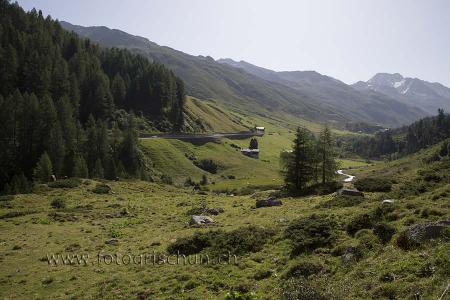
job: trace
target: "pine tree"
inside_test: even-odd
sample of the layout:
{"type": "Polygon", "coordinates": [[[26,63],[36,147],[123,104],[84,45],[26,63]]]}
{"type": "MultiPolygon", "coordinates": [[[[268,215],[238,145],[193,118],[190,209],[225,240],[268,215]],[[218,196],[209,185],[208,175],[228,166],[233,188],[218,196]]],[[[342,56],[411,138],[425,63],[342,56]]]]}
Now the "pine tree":
{"type": "Polygon", "coordinates": [[[319,162],[320,176],[323,184],[327,183],[331,181],[335,178],[338,165],[336,158],[335,146],[335,142],[332,136],[331,131],[327,126],[320,132],[319,136],[317,150],[317,158],[319,162]]]}
{"type": "Polygon", "coordinates": [[[91,170],[90,175],[91,173],[91,178],[97,178],[101,179],[104,178],[104,169],[100,159],[97,159],[96,163],[95,161],[94,169],[91,170]]]}
{"type": "Polygon", "coordinates": [[[53,127],[50,132],[50,138],[48,147],[49,153],[53,166],[53,170],[55,174],[59,176],[63,174],[64,160],[66,156],[64,143],[63,134],[59,121],[57,121],[53,127]]]}
{"type": "Polygon", "coordinates": [[[29,183],[23,172],[22,171],[21,173],[14,175],[11,182],[10,189],[10,193],[13,194],[24,194],[29,193],[31,192],[31,188],[29,183]]]}
{"type": "Polygon", "coordinates": [[[302,128],[297,128],[296,137],[293,144],[293,149],[286,164],[284,174],[284,178],[286,186],[292,193],[300,193],[306,189],[308,183],[312,180],[313,174],[313,150],[311,136],[307,130],[302,128]]]}
{"type": "Polygon", "coordinates": [[[77,155],[74,160],[74,163],[72,175],[73,177],[84,178],[88,178],[88,168],[86,162],[82,156],[78,155],[77,155]]]}
{"type": "Polygon", "coordinates": [[[258,142],[256,138],[252,138],[250,141],[249,149],[258,149],[258,142]]]}
{"type": "Polygon", "coordinates": [[[45,151],[41,156],[34,170],[34,180],[38,182],[48,182],[53,174],[53,170],[51,161],[49,155],[45,151]]]}

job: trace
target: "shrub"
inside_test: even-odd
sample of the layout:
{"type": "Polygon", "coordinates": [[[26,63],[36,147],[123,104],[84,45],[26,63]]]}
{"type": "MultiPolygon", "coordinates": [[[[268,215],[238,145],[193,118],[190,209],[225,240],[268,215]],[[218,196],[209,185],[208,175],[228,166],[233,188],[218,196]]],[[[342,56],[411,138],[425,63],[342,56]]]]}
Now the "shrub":
{"type": "Polygon", "coordinates": [[[242,227],[227,233],[223,233],[215,236],[215,238],[213,241],[212,252],[219,254],[227,253],[228,251],[232,254],[237,255],[241,255],[250,252],[257,252],[261,250],[269,238],[276,233],[272,230],[254,226],[249,226],[247,227],[242,227]]]}
{"type": "Polygon", "coordinates": [[[383,178],[377,177],[369,177],[367,178],[359,179],[354,182],[354,185],[358,190],[368,192],[387,192],[391,191],[392,185],[392,183],[390,179],[383,178]]]}
{"type": "Polygon", "coordinates": [[[261,280],[267,278],[269,278],[272,274],[273,272],[270,270],[260,270],[256,272],[253,277],[256,280],[261,280]]]}
{"type": "Polygon", "coordinates": [[[234,255],[238,255],[247,253],[260,251],[265,243],[267,242],[268,238],[275,234],[275,231],[253,226],[246,227],[242,227],[230,232],[225,232],[220,230],[203,233],[198,232],[191,236],[178,239],[173,243],[169,245],[167,249],[168,253],[172,254],[181,253],[179,254],[189,255],[198,253],[207,248],[214,254],[220,255],[229,252],[234,255]]]}
{"type": "Polygon", "coordinates": [[[168,246],[167,250],[169,254],[175,254],[179,253],[185,255],[197,254],[207,247],[210,247],[212,243],[212,238],[214,234],[219,234],[219,232],[215,232],[203,233],[197,232],[192,235],[193,236],[180,238],[173,243],[168,246]]]}
{"type": "Polygon", "coordinates": [[[410,250],[414,249],[417,245],[412,239],[410,239],[407,229],[399,234],[396,240],[396,243],[398,247],[404,250],[410,250]]]}
{"type": "Polygon", "coordinates": [[[72,178],[68,179],[65,179],[59,180],[52,182],[48,183],[47,185],[52,188],[73,188],[77,187],[81,184],[81,180],[77,178],[72,178]]]}
{"type": "Polygon", "coordinates": [[[317,262],[308,261],[304,260],[296,263],[290,267],[284,275],[285,278],[297,277],[304,277],[306,278],[312,275],[317,274],[323,271],[324,269],[323,265],[317,262]]]}
{"type": "Polygon", "coordinates": [[[199,168],[210,173],[215,174],[217,173],[218,166],[213,160],[203,159],[199,161],[194,161],[194,165],[195,165],[199,168]]]}
{"type": "Polygon", "coordinates": [[[93,190],[94,193],[99,194],[107,194],[111,191],[111,187],[109,185],[102,183],[98,183],[93,190]]]}
{"type": "Polygon", "coordinates": [[[363,202],[365,198],[358,196],[337,195],[330,200],[325,202],[324,202],[319,205],[320,208],[343,207],[348,207],[355,206],[363,202]]]}
{"type": "Polygon", "coordinates": [[[289,238],[292,241],[293,247],[291,255],[294,256],[306,251],[311,251],[317,248],[331,246],[335,239],[335,232],[336,222],[327,216],[325,215],[320,216],[314,214],[306,218],[297,219],[290,224],[285,231],[285,237],[289,238]]]}
{"type": "Polygon", "coordinates": [[[171,185],[173,184],[173,180],[172,177],[171,177],[168,175],[164,174],[160,176],[161,180],[162,183],[171,185]]]}
{"type": "Polygon", "coordinates": [[[372,215],[365,213],[356,216],[347,224],[345,229],[348,234],[352,236],[360,230],[363,229],[369,229],[373,227],[374,220],[372,215]]]}
{"type": "Polygon", "coordinates": [[[62,209],[66,207],[66,204],[64,200],[59,198],[52,200],[51,203],[52,208],[57,209],[62,209]]]}
{"type": "Polygon", "coordinates": [[[396,231],[395,227],[392,226],[384,223],[378,223],[380,224],[376,224],[373,229],[373,233],[378,237],[383,244],[385,244],[389,242],[396,231]]]}

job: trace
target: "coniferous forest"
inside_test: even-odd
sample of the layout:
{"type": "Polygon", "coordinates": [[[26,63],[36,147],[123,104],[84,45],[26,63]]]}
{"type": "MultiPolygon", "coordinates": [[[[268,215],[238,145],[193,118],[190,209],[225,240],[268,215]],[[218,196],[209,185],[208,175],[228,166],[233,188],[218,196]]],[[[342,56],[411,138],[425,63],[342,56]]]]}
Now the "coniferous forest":
{"type": "Polygon", "coordinates": [[[75,33],[64,31],[57,21],[35,10],[26,13],[21,7],[6,0],[0,0],[0,108],[0,189],[6,193],[25,192],[29,189],[29,181],[49,181],[48,175],[75,177],[89,177],[113,179],[126,176],[147,178],[148,166],[138,146],[136,115],[150,121],[154,128],[166,131],[180,131],[183,123],[184,87],[182,81],[162,65],[151,63],[146,59],[122,49],[107,49],[79,37],[75,33]]]}
{"type": "Polygon", "coordinates": [[[421,119],[415,122],[410,125],[394,129],[384,131],[368,137],[352,139],[348,150],[357,154],[362,157],[374,159],[386,158],[390,158],[394,159],[400,156],[411,154],[435,144],[450,137],[450,115],[444,113],[444,109],[439,109],[436,116],[421,119]]]}

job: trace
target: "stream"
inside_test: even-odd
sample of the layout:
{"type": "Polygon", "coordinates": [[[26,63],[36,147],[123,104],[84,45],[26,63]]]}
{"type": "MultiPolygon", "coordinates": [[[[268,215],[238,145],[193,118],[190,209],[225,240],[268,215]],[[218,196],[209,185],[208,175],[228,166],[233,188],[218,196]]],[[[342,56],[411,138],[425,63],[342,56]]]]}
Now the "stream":
{"type": "Polygon", "coordinates": [[[340,169],[340,170],[335,171],[338,173],[336,174],[338,174],[346,176],[348,178],[346,178],[342,181],[347,182],[352,182],[355,176],[347,174],[344,173],[343,170],[340,169]]]}

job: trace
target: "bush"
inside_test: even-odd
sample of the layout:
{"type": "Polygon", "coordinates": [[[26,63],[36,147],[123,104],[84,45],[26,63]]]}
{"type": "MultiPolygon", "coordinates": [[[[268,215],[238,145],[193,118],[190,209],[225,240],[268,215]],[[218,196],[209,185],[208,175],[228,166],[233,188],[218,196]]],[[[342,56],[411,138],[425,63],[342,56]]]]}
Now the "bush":
{"type": "Polygon", "coordinates": [[[47,185],[52,188],[74,188],[79,186],[80,184],[81,186],[81,180],[77,178],[71,178],[69,179],[65,179],[59,180],[52,182],[48,183],[47,185]]]}
{"type": "Polygon", "coordinates": [[[396,243],[398,247],[404,250],[411,250],[417,247],[419,245],[413,241],[409,236],[408,230],[405,230],[399,234],[396,240],[396,243]]]}
{"type": "Polygon", "coordinates": [[[172,177],[171,177],[168,175],[164,174],[160,176],[161,180],[162,183],[171,185],[173,184],[173,180],[172,177]]]}
{"type": "Polygon", "coordinates": [[[348,234],[352,236],[360,230],[363,229],[369,229],[373,227],[374,220],[372,215],[365,213],[356,216],[347,224],[345,229],[348,234]]]}
{"type": "Polygon", "coordinates": [[[369,177],[367,178],[359,179],[354,182],[354,185],[358,190],[368,192],[387,192],[391,191],[392,185],[392,183],[390,179],[383,178],[377,177],[369,177]]]}
{"type": "Polygon", "coordinates": [[[216,236],[213,242],[212,253],[223,254],[229,251],[232,254],[237,255],[241,255],[250,252],[257,252],[261,250],[269,238],[276,233],[272,230],[254,226],[249,226],[247,227],[242,227],[230,232],[217,235],[216,236]]]}
{"type": "Polygon", "coordinates": [[[313,189],[315,194],[321,195],[325,195],[333,193],[343,188],[343,183],[339,181],[334,181],[330,182],[322,184],[322,183],[312,186],[312,190],[313,189]]]}
{"type": "Polygon", "coordinates": [[[348,207],[355,206],[363,202],[364,201],[364,197],[357,196],[337,195],[330,200],[325,202],[324,202],[319,205],[320,208],[343,207],[348,207]]]}
{"type": "Polygon", "coordinates": [[[219,234],[219,232],[213,232],[203,233],[197,232],[192,235],[193,236],[180,238],[166,248],[169,254],[175,254],[179,253],[185,255],[197,254],[207,247],[211,247],[213,237],[215,234],[219,234]]]}
{"type": "Polygon", "coordinates": [[[383,244],[385,244],[389,242],[394,234],[395,234],[396,230],[394,227],[384,223],[378,223],[380,224],[376,224],[373,229],[373,233],[378,237],[383,244]]]}
{"type": "Polygon", "coordinates": [[[205,159],[198,161],[194,161],[194,165],[201,169],[210,173],[215,174],[217,173],[218,165],[213,161],[209,159],[205,159]]]}
{"type": "Polygon", "coordinates": [[[102,183],[98,183],[93,190],[94,193],[99,194],[107,194],[111,191],[111,187],[109,185],[102,183]]]}
{"type": "Polygon", "coordinates": [[[331,246],[335,239],[335,232],[336,222],[325,215],[311,215],[310,217],[298,219],[292,222],[285,231],[285,237],[289,238],[292,241],[293,247],[291,255],[294,256],[306,251],[311,251],[317,248],[331,246]]]}
{"type": "Polygon", "coordinates": [[[51,203],[52,208],[57,209],[62,209],[66,207],[66,204],[64,200],[62,199],[57,198],[57,199],[52,200],[51,203]]]}
{"type": "Polygon", "coordinates": [[[220,230],[203,233],[198,232],[191,236],[178,239],[173,243],[169,245],[167,249],[168,253],[172,254],[181,253],[179,254],[189,255],[198,253],[207,248],[214,254],[220,255],[229,252],[235,255],[239,255],[247,253],[260,251],[269,238],[275,234],[275,231],[253,226],[246,227],[243,227],[230,232],[225,232],[220,230]]]}
{"type": "Polygon", "coordinates": [[[306,278],[312,275],[317,274],[323,271],[324,269],[323,265],[317,262],[308,261],[304,260],[306,261],[302,261],[298,262],[291,266],[285,274],[284,277],[287,278],[296,277],[294,278],[304,277],[306,278]]]}

